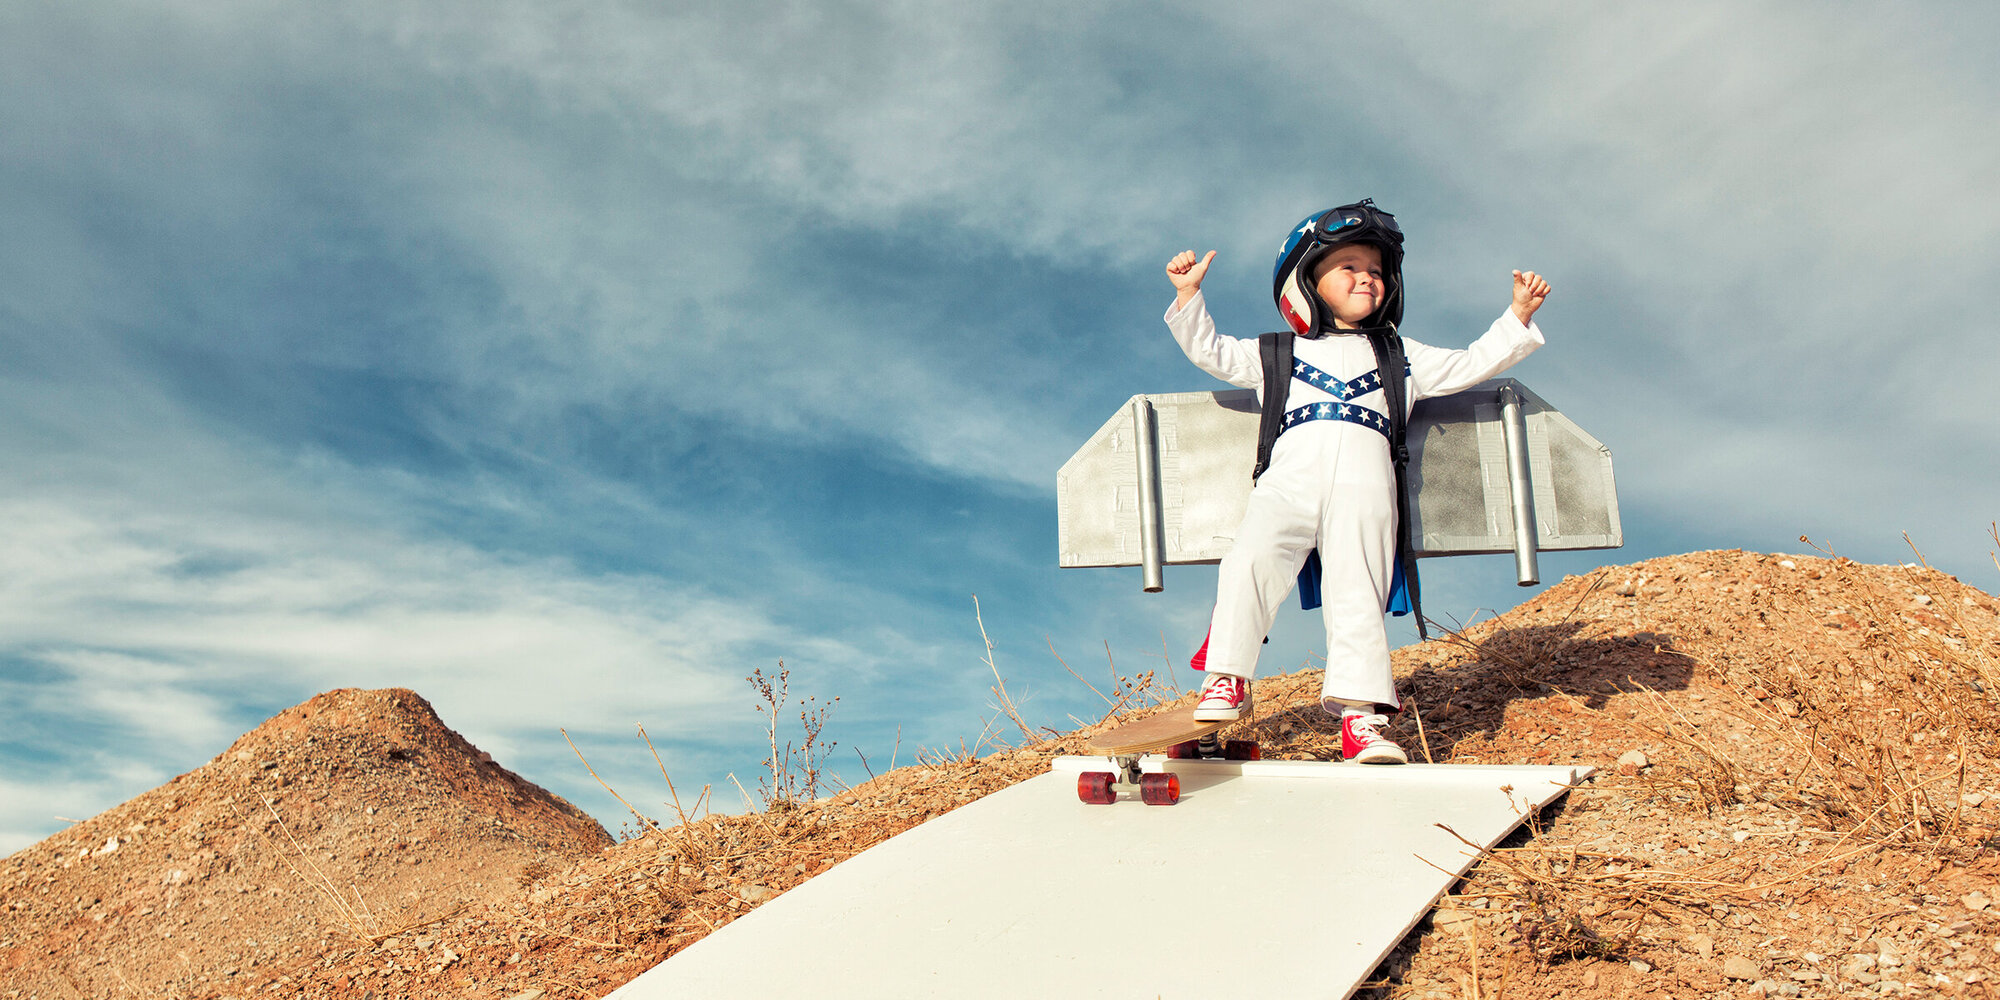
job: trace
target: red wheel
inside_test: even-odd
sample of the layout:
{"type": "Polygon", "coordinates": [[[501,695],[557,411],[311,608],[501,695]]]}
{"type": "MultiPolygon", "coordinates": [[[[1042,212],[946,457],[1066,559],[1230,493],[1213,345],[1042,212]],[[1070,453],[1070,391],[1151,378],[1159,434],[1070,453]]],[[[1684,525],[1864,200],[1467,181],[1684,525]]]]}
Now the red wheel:
{"type": "Polygon", "coordinates": [[[1110,772],[1085,772],[1078,775],[1077,789],[1080,800],[1092,804],[1109,804],[1116,801],[1117,795],[1113,789],[1114,775],[1110,772]]]}
{"type": "Polygon", "coordinates": [[[1226,743],[1225,755],[1228,760],[1261,760],[1261,749],[1260,744],[1253,740],[1231,740],[1226,743]]]}
{"type": "Polygon", "coordinates": [[[1181,794],[1177,774],[1163,772],[1144,775],[1141,780],[1141,798],[1148,805],[1171,805],[1176,804],[1181,794]]]}
{"type": "Polygon", "coordinates": [[[1198,745],[1195,741],[1186,741],[1174,745],[1168,749],[1166,756],[1171,759],[1195,759],[1200,756],[1198,745]]]}

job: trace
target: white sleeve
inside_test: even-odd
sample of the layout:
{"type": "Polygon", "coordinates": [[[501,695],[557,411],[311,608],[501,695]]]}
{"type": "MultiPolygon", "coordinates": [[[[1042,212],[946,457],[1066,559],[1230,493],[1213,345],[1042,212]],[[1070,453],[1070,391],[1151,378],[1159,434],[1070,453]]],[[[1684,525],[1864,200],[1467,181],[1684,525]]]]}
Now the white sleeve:
{"type": "Polygon", "coordinates": [[[1521,324],[1510,308],[1465,350],[1452,350],[1432,347],[1405,339],[1406,352],[1411,370],[1412,400],[1454,394],[1497,376],[1525,358],[1545,342],[1539,327],[1521,324]]]}
{"type": "Polygon", "coordinates": [[[1196,365],[1217,378],[1243,388],[1259,388],[1262,380],[1262,364],[1258,343],[1254,340],[1219,336],[1201,294],[1197,294],[1177,310],[1170,306],[1164,318],[1171,332],[1188,358],[1196,365]]]}

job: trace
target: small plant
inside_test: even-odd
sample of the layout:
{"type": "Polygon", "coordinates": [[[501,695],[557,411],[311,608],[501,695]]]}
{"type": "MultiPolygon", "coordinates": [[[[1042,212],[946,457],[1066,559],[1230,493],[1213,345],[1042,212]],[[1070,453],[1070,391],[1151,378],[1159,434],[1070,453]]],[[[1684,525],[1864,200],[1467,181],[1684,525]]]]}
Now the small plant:
{"type": "Polygon", "coordinates": [[[802,742],[780,741],[780,718],[789,709],[789,671],[780,659],[775,677],[756,669],[746,680],[758,694],[759,703],[754,709],[766,718],[769,754],[763,761],[768,777],[760,781],[760,792],[766,808],[773,811],[785,811],[818,798],[822,779],[821,766],[837,743],[824,738],[824,727],[832,704],[838,702],[838,696],[823,704],[810,696],[799,703],[798,711],[802,734],[802,742]]]}
{"type": "MultiPolygon", "coordinates": [[[[1117,667],[1107,641],[1105,649],[1111,680],[1111,693],[1107,694],[1082,676],[1057,652],[1052,640],[1046,637],[1051,655],[1068,672],[1107,704],[1107,711],[1096,723],[1101,724],[1126,711],[1163,705],[1184,695],[1174,677],[1171,658],[1165,652],[1164,636],[1162,642],[1162,659],[1167,665],[1167,683],[1160,683],[1156,670],[1145,670],[1129,676],[1117,667]]],[[[1094,724],[1072,716],[1072,720],[1082,727],[1094,724]]]]}
{"type": "Polygon", "coordinates": [[[980,631],[985,652],[982,660],[989,668],[995,678],[996,684],[991,690],[997,701],[997,708],[1009,718],[1021,732],[1029,745],[1040,742],[1042,737],[1025,721],[1007,690],[993,657],[994,644],[985,630],[977,596],[973,595],[975,618],[980,631]]]}

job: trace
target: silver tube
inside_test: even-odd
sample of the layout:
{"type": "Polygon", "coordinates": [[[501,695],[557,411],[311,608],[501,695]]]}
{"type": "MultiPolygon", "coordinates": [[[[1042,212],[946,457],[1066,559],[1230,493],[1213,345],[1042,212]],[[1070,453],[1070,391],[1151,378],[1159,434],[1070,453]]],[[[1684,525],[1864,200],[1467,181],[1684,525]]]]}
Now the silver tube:
{"type": "Polygon", "coordinates": [[[1151,593],[1163,591],[1164,541],[1160,473],[1156,444],[1155,413],[1149,400],[1138,396],[1133,401],[1133,428],[1137,463],[1138,509],[1140,521],[1140,542],[1144,592],[1151,593]]]}
{"type": "Polygon", "coordinates": [[[1539,583],[1536,523],[1524,411],[1520,396],[1511,385],[1503,385],[1499,391],[1505,447],[1512,500],[1518,585],[1529,586],[1539,583]]]}

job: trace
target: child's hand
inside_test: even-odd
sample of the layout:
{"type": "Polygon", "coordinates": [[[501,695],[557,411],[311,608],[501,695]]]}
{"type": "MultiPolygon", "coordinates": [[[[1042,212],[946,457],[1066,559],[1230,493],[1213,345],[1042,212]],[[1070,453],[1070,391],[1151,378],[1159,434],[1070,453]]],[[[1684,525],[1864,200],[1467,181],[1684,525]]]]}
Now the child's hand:
{"type": "Polygon", "coordinates": [[[1210,251],[1198,260],[1193,251],[1183,251],[1172,258],[1166,266],[1167,277],[1177,290],[1176,308],[1186,303],[1198,292],[1210,264],[1216,255],[1216,251],[1210,251]]]}
{"type": "Polygon", "coordinates": [[[1513,275],[1513,292],[1512,311],[1523,326],[1527,326],[1551,290],[1549,283],[1534,272],[1514,270],[1513,275]]]}

